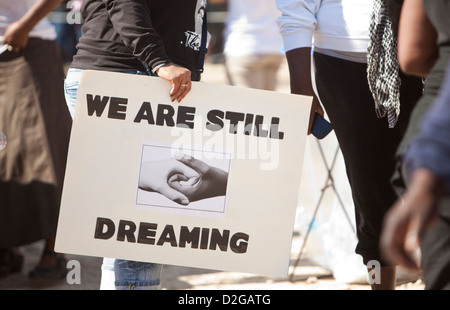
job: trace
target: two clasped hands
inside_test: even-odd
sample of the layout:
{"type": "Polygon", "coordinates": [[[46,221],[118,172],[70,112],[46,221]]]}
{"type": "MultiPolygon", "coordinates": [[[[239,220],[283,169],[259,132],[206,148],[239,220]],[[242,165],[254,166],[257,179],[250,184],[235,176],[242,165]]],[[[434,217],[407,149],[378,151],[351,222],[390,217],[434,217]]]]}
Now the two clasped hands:
{"type": "Polygon", "coordinates": [[[157,192],[165,196],[175,202],[183,205],[187,205],[191,202],[197,201],[202,199],[225,195],[226,193],[228,173],[216,167],[211,166],[202,161],[198,160],[191,156],[180,153],[175,153],[173,158],[157,161],[147,161],[142,163],[138,187],[143,190],[157,192]]]}

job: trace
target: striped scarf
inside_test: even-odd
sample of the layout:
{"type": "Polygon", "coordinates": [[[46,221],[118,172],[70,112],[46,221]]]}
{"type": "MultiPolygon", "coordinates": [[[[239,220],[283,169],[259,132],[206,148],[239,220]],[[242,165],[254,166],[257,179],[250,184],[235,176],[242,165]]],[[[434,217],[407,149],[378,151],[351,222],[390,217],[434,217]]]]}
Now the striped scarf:
{"type": "Polygon", "coordinates": [[[389,9],[386,1],[380,0],[374,0],[374,5],[370,27],[370,40],[368,50],[368,65],[367,74],[369,86],[375,102],[376,115],[380,118],[387,116],[389,128],[393,128],[396,125],[400,111],[400,90],[401,80],[399,74],[399,66],[397,56],[397,38],[393,24],[389,16],[389,9]]]}

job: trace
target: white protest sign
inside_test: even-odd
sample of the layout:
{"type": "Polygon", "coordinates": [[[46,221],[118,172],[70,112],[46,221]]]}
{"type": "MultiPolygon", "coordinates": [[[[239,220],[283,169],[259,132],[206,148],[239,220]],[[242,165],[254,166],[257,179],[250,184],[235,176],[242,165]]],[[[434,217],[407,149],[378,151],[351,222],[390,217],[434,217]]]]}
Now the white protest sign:
{"type": "Polygon", "coordinates": [[[308,97],[221,85],[193,82],[191,93],[180,103],[171,101],[169,96],[170,84],[161,78],[97,71],[84,71],[81,80],[72,131],[56,241],[56,251],[66,253],[113,258],[277,276],[287,276],[311,101],[308,97]]]}

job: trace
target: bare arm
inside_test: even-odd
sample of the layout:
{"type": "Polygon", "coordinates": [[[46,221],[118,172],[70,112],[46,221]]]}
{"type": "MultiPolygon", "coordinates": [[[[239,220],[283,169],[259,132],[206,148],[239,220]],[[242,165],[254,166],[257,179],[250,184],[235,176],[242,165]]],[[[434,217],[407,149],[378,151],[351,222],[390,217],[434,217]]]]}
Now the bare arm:
{"type": "Polygon", "coordinates": [[[28,41],[28,35],[30,31],[34,28],[37,23],[49,13],[55,9],[63,0],[38,0],[26,13],[24,16],[17,21],[14,22],[9,25],[5,32],[4,39],[3,43],[8,44],[17,49],[21,49],[25,48],[28,41]]]}
{"type": "Polygon", "coordinates": [[[291,50],[286,53],[290,75],[290,88],[292,94],[297,94],[309,96],[313,96],[313,101],[310,114],[310,120],[308,128],[308,133],[310,135],[314,117],[314,114],[316,111],[323,116],[324,112],[320,104],[318,99],[315,95],[312,84],[311,77],[311,48],[306,47],[304,48],[299,48],[291,50]]]}
{"type": "Polygon", "coordinates": [[[443,186],[441,181],[429,170],[421,168],[414,173],[407,191],[394,205],[386,216],[384,223],[383,232],[381,238],[381,247],[386,258],[393,264],[399,264],[410,269],[419,270],[414,254],[420,244],[422,235],[433,223],[437,217],[437,204],[443,192],[443,186]]]}
{"type": "Polygon", "coordinates": [[[405,0],[403,6],[399,27],[398,54],[400,67],[405,73],[420,76],[427,76],[438,57],[437,33],[427,16],[423,4],[423,0],[405,0]]]}

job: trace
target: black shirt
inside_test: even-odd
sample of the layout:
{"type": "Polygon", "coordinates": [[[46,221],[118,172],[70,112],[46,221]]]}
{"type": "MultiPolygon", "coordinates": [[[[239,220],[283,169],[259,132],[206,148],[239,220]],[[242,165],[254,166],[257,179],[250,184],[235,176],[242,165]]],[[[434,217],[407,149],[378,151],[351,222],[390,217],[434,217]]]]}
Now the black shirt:
{"type": "Polygon", "coordinates": [[[145,71],[147,65],[150,70],[161,64],[172,62],[187,68],[194,72],[198,62],[203,16],[206,4],[206,0],[84,0],[81,11],[83,19],[82,35],[77,46],[78,51],[72,63],[72,67],[82,69],[88,69],[114,71],[138,70],[145,71]]]}

